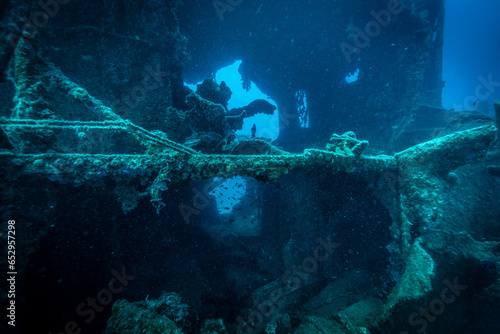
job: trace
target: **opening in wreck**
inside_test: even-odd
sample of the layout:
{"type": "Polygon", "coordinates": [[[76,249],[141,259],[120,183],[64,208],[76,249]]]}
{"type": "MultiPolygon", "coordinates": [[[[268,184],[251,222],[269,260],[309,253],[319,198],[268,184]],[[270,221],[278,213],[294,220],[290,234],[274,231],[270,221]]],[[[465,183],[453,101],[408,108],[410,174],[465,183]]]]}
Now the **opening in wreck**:
{"type": "MultiPolygon", "coordinates": [[[[244,80],[239,72],[239,68],[242,64],[242,60],[237,60],[231,64],[218,69],[213,76],[213,81],[220,85],[224,82],[223,86],[228,87],[230,91],[230,97],[227,103],[227,108],[230,110],[234,108],[241,112],[246,112],[245,107],[257,100],[265,100],[277,108],[269,113],[257,113],[244,118],[242,125],[235,133],[244,136],[249,136],[274,141],[279,137],[280,120],[276,102],[270,97],[261,92],[256,83],[249,80],[244,80]]],[[[185,84],[194,91],[197,91],[197,86],[203,84],[201,82],[194,84],[185,84]]],[[[297,108],[302,108],[297,101],[297,108]]]]}

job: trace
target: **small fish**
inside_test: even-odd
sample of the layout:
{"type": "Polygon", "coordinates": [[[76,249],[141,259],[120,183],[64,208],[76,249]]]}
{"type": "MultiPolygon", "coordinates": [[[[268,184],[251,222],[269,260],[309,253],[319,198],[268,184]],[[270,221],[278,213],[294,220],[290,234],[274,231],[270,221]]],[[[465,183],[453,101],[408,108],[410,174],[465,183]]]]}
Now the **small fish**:
{"type": "Polygon", "coordinates": [[[190,140],[186,140],[183,144],[183,145],[188,147],[192,147],[199,144],[201,141],[201,139],[188,139],[190,140]]]}

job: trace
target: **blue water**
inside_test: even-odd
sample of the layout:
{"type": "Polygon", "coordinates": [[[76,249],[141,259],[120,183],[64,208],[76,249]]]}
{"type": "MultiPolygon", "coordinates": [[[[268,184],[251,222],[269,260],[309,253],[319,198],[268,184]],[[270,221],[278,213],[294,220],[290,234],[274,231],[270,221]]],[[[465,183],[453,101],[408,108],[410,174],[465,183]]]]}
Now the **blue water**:
{"type": "MultiPolygon", "coordinates": [[[[448,108],[453,108],[457,110],[470,110],[475,108],[474,101],[488,101],[490,106],[494,100],[500,98],[500,1],[492,0],[479,0],[475,1],[457,0],[445,0],[445,23],[443,61],[443,79],[446,83],[443,93],[443,107],[448,108]],[[489,76],[495,84],[487,88],[482,77],[488,82],[489,76]]],[[[493,113],[490,107],[489,113],[493,113]]]]}

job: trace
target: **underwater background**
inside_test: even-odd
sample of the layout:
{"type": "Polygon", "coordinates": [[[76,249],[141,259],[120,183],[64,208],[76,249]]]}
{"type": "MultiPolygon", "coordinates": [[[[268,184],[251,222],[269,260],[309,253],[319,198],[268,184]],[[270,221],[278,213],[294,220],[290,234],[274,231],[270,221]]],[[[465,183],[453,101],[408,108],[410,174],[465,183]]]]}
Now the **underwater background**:
{"type": "Polygon", "coordinates": [[[321,0],[299,1],[224,0],[91,0],[3,0],[0,4],[0,235],[2,245],[0,299],[4,313],[0,333],[174,333],[227,334],[500,333],[500,66],[500,3],[492,0],[321,0]]]}

